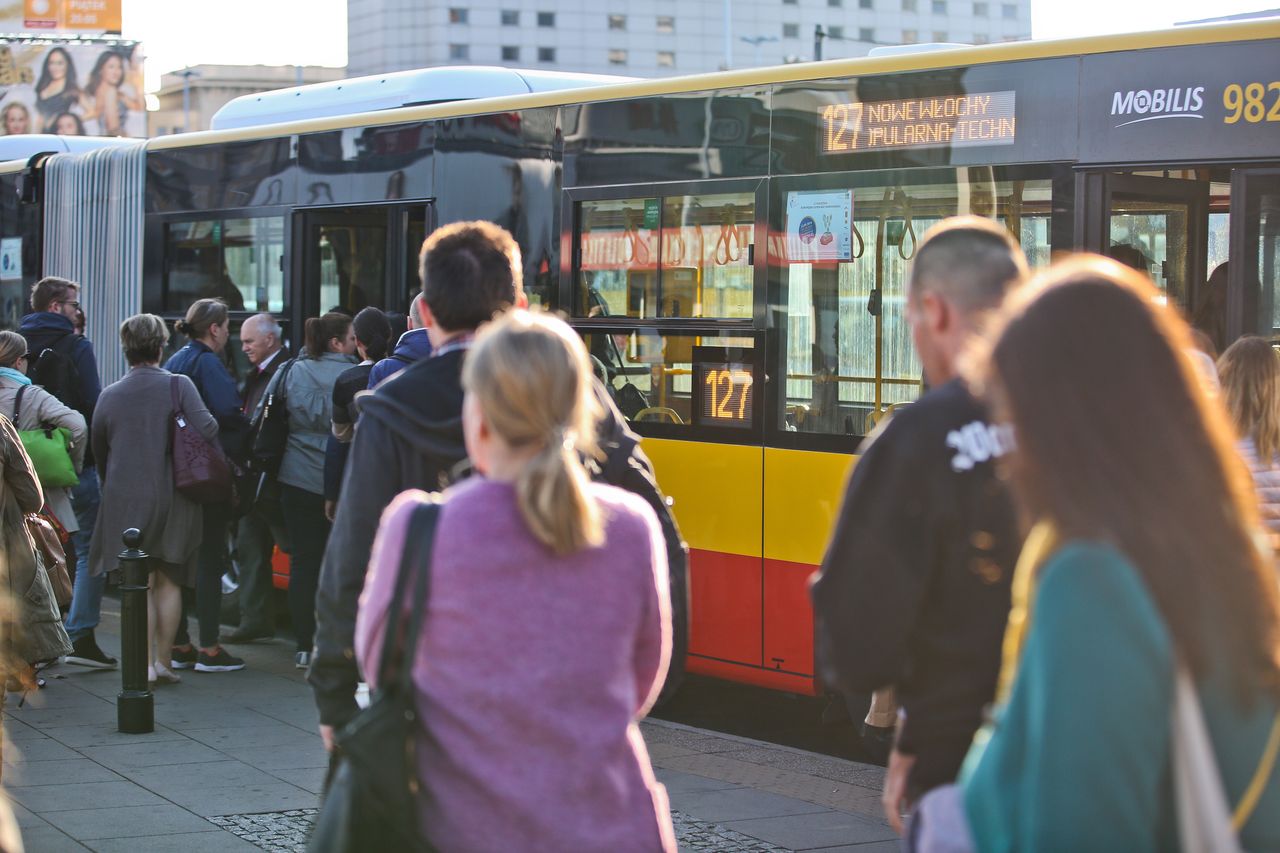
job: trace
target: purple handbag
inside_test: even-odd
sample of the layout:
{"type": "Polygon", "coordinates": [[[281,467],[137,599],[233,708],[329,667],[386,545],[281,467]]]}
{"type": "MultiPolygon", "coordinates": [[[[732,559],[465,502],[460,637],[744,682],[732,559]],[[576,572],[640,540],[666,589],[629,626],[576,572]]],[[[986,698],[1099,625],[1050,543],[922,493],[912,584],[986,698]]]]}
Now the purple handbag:
{"type": "Polygon", "coordinates": [[[181,408],[179,390],[179,377],[173,376],[170,383],[173,412],[173,420],[170,427],[174,482],[175,489],[194,502],[202,504],[229,502],[232,496],[232,477],[229,465],[220,447],[208,441],[191,426],[181,408]]]}

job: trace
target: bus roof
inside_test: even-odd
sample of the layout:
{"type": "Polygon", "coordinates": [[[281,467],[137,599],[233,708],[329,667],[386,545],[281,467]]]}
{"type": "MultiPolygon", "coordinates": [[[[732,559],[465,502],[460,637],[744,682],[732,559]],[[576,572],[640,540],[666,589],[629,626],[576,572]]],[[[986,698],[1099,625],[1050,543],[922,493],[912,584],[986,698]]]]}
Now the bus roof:
{"type": "Polygon", "coordinates": [[[331,81],[241,96],[230,101],[215,113],[211,121],[212,130],[225,130],[460,101],[551,92],[631,82],[637,79],[631,77],[480,66],[443,66],[331,81]]]}
{"type": "Polygon", "coordinates": [[[1280,38],[1280,19],[1261,20],[1181,27],[1165,30],[1057,40],[1016,42],[904,55],[825,61],[614,84],[565,92],[546,92],[395,109],[230,130],[193,132],[155,138],[147,142],[147,150],[165,150],[209,144],[371,126],[562,105],[696,92],[701,91],[866,75],[877,75],[1014,61],[1212,43],[1225,43],[1280,38]]]}

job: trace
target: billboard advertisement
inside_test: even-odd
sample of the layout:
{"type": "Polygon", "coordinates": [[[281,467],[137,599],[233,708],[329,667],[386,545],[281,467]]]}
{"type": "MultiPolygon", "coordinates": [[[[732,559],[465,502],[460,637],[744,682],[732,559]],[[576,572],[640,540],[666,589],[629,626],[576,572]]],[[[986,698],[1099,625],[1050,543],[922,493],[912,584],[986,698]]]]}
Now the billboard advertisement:
{"type": "Polygon", "coordinates": [[[45,44],[0,41],[0,135],[31,133],[70,135],[145,137],[146,131],[142,50],[138,43],[98,44],[80,42],[45,44]]]}
{"type": "Polygon", "coordinates": [[[0,32],[10,34],[23,33],[43,35],[70,34],[85,36],[121,32],[121,14],[122,0],[0,0],[0,32]]]}

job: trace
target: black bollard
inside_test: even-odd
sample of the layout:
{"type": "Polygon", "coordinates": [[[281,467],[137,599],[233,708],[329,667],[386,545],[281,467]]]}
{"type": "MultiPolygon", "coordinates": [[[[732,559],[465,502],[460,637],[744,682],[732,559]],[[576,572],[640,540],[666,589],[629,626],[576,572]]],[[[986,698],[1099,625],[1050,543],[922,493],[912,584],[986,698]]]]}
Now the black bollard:
{"type": "Polygon", "coordinates": [[[147,601],[148,583],[148,555],[140,550],[141,531],[131,527],[122,534],[126,550],[119,555],[124,581],[121,587],[121,655],[122,691],[117,695],[118,729],[121,733],[150,733],[154,731],[154,704],[148,681],[148,665],[149,651],[147,647],[148,609],[147,601]]]}

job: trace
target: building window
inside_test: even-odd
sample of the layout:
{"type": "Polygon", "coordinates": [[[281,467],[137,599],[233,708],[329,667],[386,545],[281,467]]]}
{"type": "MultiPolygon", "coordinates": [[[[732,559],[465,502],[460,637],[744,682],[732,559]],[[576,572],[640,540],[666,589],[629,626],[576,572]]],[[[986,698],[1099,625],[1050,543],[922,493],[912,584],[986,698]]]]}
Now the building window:
{"type": "Polygon", "coordinates": [[[859,0],[859,8],[868,10],[873,9],[874,5],[874,0],[859,0]]]}
{"type": "Polygon", "coordinates": [[[675,53],[672,51],[657,51],[657,65],[660,67],[675,67],[675,53]]]}
{"type": "Polygon", "coordinates": [[[843,6],[843,0],[827,0],[828,5],[829,7],[838,8],[843,6]]]}
{"type": "Polygon", "coordinates": [[[520,14],[518,10],[501,10],[501,26],[519,26],[520,18],[520,14]]]}
{"type": "Polygon", "coordinates": [[[551,28],[556,26],[556,14],[553,12],[537,12],[537,26],[544,28],[551,28]]]}
{"type": "Polygon", "coordinates": [[[974,35],[973,40],[974,45],[981,45],[989,43],[989,35],[979,33],[974,35]]]}
{"type": "Polygon", "coordinates": [[[1004,3],[1006,4],[1002,4],[1002,17],[1005,19],[1015,19],[1018,17],[1017,12],[1017,6],[1013,4],[1004,3]]]}
{"type": "Polygon", "coordinates": [[[944,43],[948,42],[948,34],[946,31],[936,30],[933,33],[933,41],[936,43],[944,43]]]}
{"type": "Polygon", "coordinates": [[[656,24],[657,33],[673,33],[675,30],[675,20],[673,16],[658,16],[656,24]]]}
{"type": "Polygon", "coordinates": [[[628,60],[628,54],[626,50],[622,49],[610,49],[608,52],[608,61],[610,65],[626,65],[628,60]]]}
{"type": "Polygon", "coordinates": [[[798,0],[782,0],[783,5],[798,5],[798,0]]]}
{"type": "Polygon", "coordinates": [[[833,39],[840,40],[844,39],[844,30],[843,26],[829,26],[827,29],[827,36],[833,39]]]}
{"type": "Polygon", "coordinates": [[[916,30],[912,29],[904,29],[902,32],[902,44],[913,44],[918,42],[918,34],[916,30]]]}
{"type": "Polygon", "coordinates": [[[465,8],[449,8],[449,22],[452,24],[467,24],[469,17],[469,10],[465,8]]]}
{"type": "Polygon", "coordinates": [[[538,50],[538,62],[543,63],[552,63],[556,62],[556,49],[551,47],[540,47],[538,50]]]}
{"type": "Polygon", "coordinates": [[[783,38],[793,39],[799,37],[799,25],[795,23],[784,23],[782,26],[782,34],[783,38]]]}
{"type": "Polygon", "coordinates": [[[973,5],[973,15],[976,17],[989,17],[989,3],[985,2],[975,2],[973,5]]]}
{"type": "Polygon", "coordinates": [[[946,0],[932,0],[931,8],[933,14],[943,15],[947,13],[947,4],[946,0]]]}
{"type": "Polygon", "coordinates": [[[469,59],[469,45],[463,44],[449,44],[449,58],[452,60],[465,60],[469,59]]]}
{"type": "Polygon", "coordinates": [[[501,57],[504,62],[515,62],[520,60],[520,48],[517,46],[502,46],[501,51],[501,57]]]}
{"type": "Polygon", "coordinates": [[[868,42],[870,43],[875,41],[874,33],[874,29],[865,27],[859,29],[859,40],[863,42],[868,42]]]}
{"type": "Polygon", "coordinates": [[[622,31],[626,31],[626,16],[621,14],[609,14],[607,20],[609,30],[622,31]]]}
{"type": "Polygon", "coordinates": [[[901,0],[902,7],[902,11],[907,12],[917,12],[917,0],[901,0]]]}

